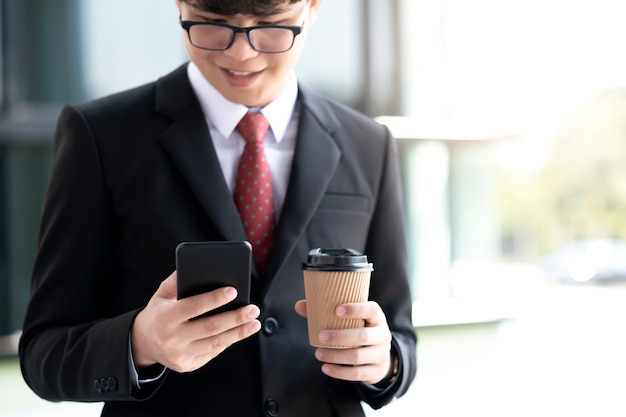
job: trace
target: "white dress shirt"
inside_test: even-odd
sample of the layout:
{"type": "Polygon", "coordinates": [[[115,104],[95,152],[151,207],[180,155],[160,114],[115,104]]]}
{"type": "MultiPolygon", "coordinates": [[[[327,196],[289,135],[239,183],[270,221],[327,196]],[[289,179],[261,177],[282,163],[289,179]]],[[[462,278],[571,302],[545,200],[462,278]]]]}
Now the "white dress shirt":
{"type": "Polygon", "coordinates": [[[298,124],[298,110],[296,104],[298,92],[297,79],[295,73],[291,73],[286,89],[279,97],[261,109],[248,107],[228,101],[206,79],[194,63],[189,63],[188,68],[188,76],[205,116],[212,140],[227,184],[230,190],[234,192],[238,164],[246,142],[237,131],[236,126],[244,115],[249,111],[260,111],[268,120],[270,127],[264,143],[265,154],[271,171],[276,216],[279,217],[284,202],[295,149],[298,124]]]}

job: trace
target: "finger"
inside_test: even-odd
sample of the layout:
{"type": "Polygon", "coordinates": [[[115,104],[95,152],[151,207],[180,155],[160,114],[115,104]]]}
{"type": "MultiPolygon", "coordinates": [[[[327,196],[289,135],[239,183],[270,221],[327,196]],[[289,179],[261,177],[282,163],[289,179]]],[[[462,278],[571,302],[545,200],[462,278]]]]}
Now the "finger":
{"type": "Polygon", "coordinates": [[[324,330],[319,333],[318,338],[323,345],[332,346],[351,346],[358,347],[376,345],[389,345],[391,341],[391,333],[386,325],[380,326],[338,330],[324,330]]]}
{"type": "Polygon", "coordinates": [[[322,372],[330,377],[342,380],[356,382],[363,382],[373,384],[379,381],[378,374],[380,373],[379,368],[373,365],[353,366],[347,366],[330,364],[324,363],[321,368],[322,372]]]}
{"type": "Polygon", "coordinates": [[[177,274],[175,270],[172,274],[162,281],[155,295],[160,298],[169,299],[175,300],[177,295],[177,274]]]}
{"type": "Polygon", "coordinates": [[[233,287],[224,287],[212,291],[181,299],[177,301],[177,313],[181,322],[197,317],[205,313],[209,312],[229,303],[237,297],[237,290],[233,287]]]}
{"type": "Polygon", "coordinates": [[[194,350],[201,353],[198,357],[199,362],[205,364],[222,353],[228,348],[234,344],[254,335],[259,332],[261,328],[261,324],[259,320],[254,320],[240,326],[233,328],[218,335],[218,336],[206,338],[195,341],[192,346],[194,350]]]}
{"type": "Polygon", "coordinates": [[[352,381],[361,381],[371,383],[375,383],[379,381],[388,374],[391,363],[389,348],[381,345],[362,348],[346,349],[324,349],[320,348],[316,350],[315,355],[318,360],[325,363],[322,367],[323,372],[332,377],[352,381]]]}
{"type": "Polygon", "coordinates": [[[235,310],[229,311],[214,315],[203,317],[193,321],[189,321],[183,326],[184,332],[190,334],[191,340],[199,340],[216,336],[253,321],[260,315],[260,311],[258,307],[254,305],[248,305],[235,310]]]}
{"type": "Polygon", "coordinates": [[[380,362],[382,358],[389,355],[389,350],[379,346],[371,346],[367,347],[361,347],[344,349],[318,348],[315,351],[315,358],[321,362],[338,365],[353,366],[370,365],[380,362]]]}
{"type": "Polygon", "coordinates": [[[261,327],[260,321],[256,320],[260,312],[257,306],[249,305],[236,310],[205,317],[191,321],[187,321],[177,328],[175,339],[169,339],[167,343],[162,346],[167,361],[161,363],[178,372],[189,372],[195,370],[220,354],[229,346],[259,331],[261,327]]]}
{"type": "Polygon", "coordinates": [[[378,303],[371,301],[358,303],[348,303],[337,306],[335,312],[338,317],[345,319],[358,319],[365,320],[365,325],[369,327],[377,326],[386,322],[386,318],[378,303]]]}
{"type": "Polygon", "coordinates": [[[261,328],[261,324],[258,320],[254,320],[245,324],[229,330],[216,336],[199,339],[190,344],[184,352],[185,353],[173,358],[174,359],[167,367],[181,373],[195,371],[221,354],[230,346],[240,341],[257,333],[261,328]]]}
{"type": "Polygon", "coordinates": [[[306,301],[304,300],[300,300],[298,301],[297,301],[294,307],[296,312],[301,316],[307,318],[306,301]]]}

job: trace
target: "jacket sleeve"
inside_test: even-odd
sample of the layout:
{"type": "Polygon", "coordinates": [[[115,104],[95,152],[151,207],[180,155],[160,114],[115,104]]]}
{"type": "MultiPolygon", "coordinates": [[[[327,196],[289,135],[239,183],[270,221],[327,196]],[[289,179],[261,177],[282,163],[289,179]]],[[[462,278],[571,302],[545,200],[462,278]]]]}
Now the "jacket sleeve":
{"type": "Polygon", "coordinates": [[[130,399],[132,389],[128,364],[129,334],[137,310],[114,316],[110,307],[111,299],[107,289],[114,285],[115,266],[111,265],[112,237],[108,196],[96,141],[87,123],[78,111],[68,107],[61,113],[55,138],[55,158],[43,207],[38,249],[32,276],[31,300],[28,306],[19,347],[21,369],[26,382],[36,394],[48,400],[101,401],[109,399],[130,399]]]}
{"type": "Polygon", "coordinates": [[[370,298],[378,303],[385,313],[393,338],[392,344],[398,355],[399,367],[396,379],[387,387],[383,389],[363,384],[358,387],[362,397],[372,408],[377,409],[385,405],[395,398],[402,396],[408,389],[416,374],[417,364],[416,352],[417,340],[416,331],[412,323],[412,303],[409,286],[407,252],[402,194],[396,142],[386,128],[384,167],[374,214],[369,231],[366,252],[376,267],[371,280],[370,298]]]}

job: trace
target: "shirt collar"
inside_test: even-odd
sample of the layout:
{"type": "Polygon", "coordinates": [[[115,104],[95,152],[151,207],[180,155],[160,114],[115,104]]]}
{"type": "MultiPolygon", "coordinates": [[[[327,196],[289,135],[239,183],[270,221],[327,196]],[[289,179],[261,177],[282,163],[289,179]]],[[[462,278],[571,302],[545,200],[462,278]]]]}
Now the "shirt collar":
{"type": "MultiPolygon", "coordinates": [[[[242,117],[250,110],[258,110],[234,103],[224,98],[218,90],[209,83],[195,64],[190,62],[188,68],[188,76],[207,120],[226,138],[230,137],[242,117]]],[[[293,70],[289,75],[289,79],[287,87],[276,99],[261,109],[261,113],[267,118],[277,143],[282,140],[289,125],[297,98],[298,92],[297,78],[293,70]]]]}

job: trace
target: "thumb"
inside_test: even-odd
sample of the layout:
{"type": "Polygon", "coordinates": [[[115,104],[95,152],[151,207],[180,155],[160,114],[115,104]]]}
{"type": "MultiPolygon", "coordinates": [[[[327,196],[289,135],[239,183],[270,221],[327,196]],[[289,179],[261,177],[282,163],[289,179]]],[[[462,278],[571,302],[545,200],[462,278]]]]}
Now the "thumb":
{"type": "Polygon", "coordinates": [[[177,273],[175,270],[171,275],[161,282],[160,286],[155,294],[155,297],[169,299],[177,299],[177,273]]]}
{"type": "Polygon", "coordinates": [[[306,301],[304,300],[301,300],[297,301],[294,307],[296,313],[303,317],[307,317],[306,301]]]}

